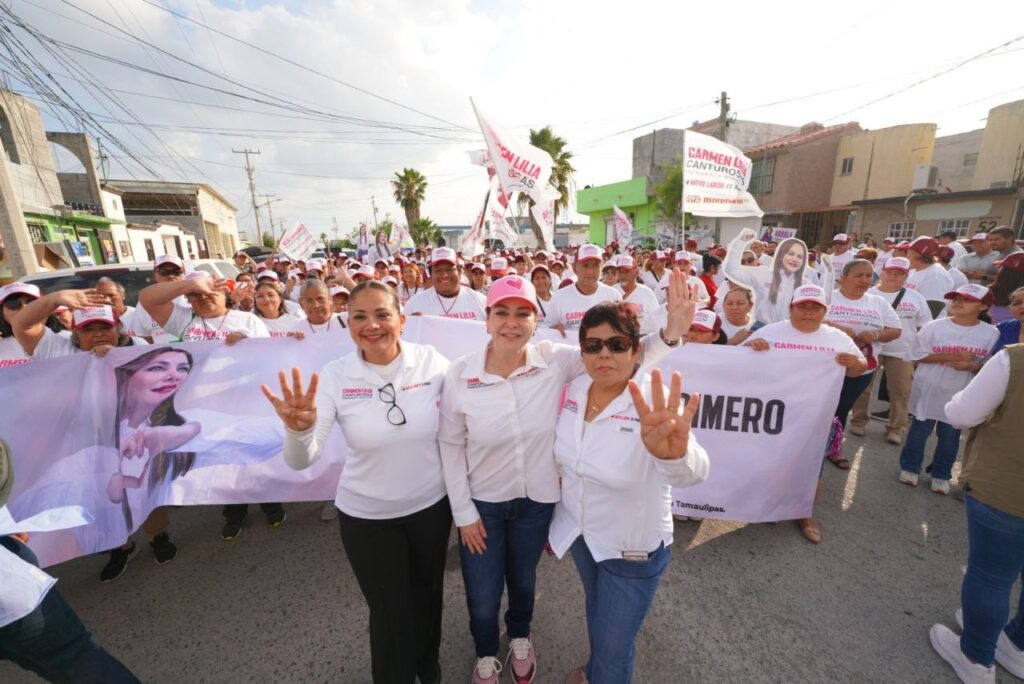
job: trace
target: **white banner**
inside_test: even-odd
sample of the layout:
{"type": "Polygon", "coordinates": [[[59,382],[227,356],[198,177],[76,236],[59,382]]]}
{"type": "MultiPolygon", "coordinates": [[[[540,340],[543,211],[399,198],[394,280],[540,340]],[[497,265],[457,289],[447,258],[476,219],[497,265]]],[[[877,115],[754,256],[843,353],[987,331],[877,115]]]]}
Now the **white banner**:
{"type": "Polygon", "coordinates": [[[318,241],[301,222],[297,222],[293,227],[283,235],[279,243],[279,249],[293,260],[307,260],[320,246],[318,241]]]}
{"type": "Polygon", "coordinates": [[[555,211],[555,200],[547,200],[543,202],[534,204],[530,207],[531,215],[540,227],[544,242],[545,243],[539,247],[543,249],[554,249],[555,211]]]}
{"type": "Polygon", "coordinates": [[[548,199],[553,199],[549,183],[553,161],[549,153],[526,142],[514,139],[498,129],[478,111],[473,102],[473,108],[482,131],[490,156],[489,162],[493,163],[504,193],[509,197],[518,192],[524,193],[539,204],[548,199]]]}
{"type": "MultiPolygon", "coordinates": [[[[245,340],[232,347],[213,342],[116,348],[103,358],[80,354],[0,370],[6,396],[25,397],[0,413],[0,432],[12,445],[16,477],[9,508],[17,520],[60,506],[81,505],[96,521],[74,529],[34,534],[30,542],[44,566],[117,546],[158,506],[260,502],[325,501],[334,499],[346,448],[339,430],[335,430],[321,459],[306,471],[292,471],[280,457],[284,427],[258,389],[263,382],[275,388],[279,369],[298,366],[305,377],[353,349],[352,342],[327,344],[316,337],[245,340]],[[179,369],[177,384],[149,387],[141,369],[158,358],[179,369]],[[180,435],[175,447],[154,455],[145,449],[147,431],[156,428],[180,435]],[[40,394],[39,387],[62,387],[65,391],[40,394]],[[152,407],[154,392],[162,398],[152,407]]],[[[825,442],[843,374],[829,353],[776,350],[760,354],[744,348],[686,345],[658,364],[664,371],[681,370],[686,391],[704,395],[695,433],[712,458],[708,482],[676,492],[683,513],[753,522],[803,517],[810,511],[825,442]]],[[[483,348],[488,339],[483,323],[428,317],[410,317],[403,338],[432,345],[451,360],[483,348]]],[[[557,331],[539,330],[535,339],[561,339],[557,331]]]]}
{"type": "Polygon", "coordinates": [[[621,248],[628,246],[631,240],[633,231],[633,225],[629,218],[618,206],[613,204],[615,235],[614,239],[619,242],[621,248]]]}
{"type": "Polygon", "coordinates": [[[752,163],[739,149],[713,137],[687,130],[684,134],[682,212],[705,217],[760,217],[764,215],[752,195],[748,192],[752,163]]]}
{"type": "Polygon", "coordinates": [[[783,240],[796,237],[797,233],[797,228],[791,228],[766,226],[762,230],[761,241],[767,243],[773,242],[778,243],[783,240]]]}

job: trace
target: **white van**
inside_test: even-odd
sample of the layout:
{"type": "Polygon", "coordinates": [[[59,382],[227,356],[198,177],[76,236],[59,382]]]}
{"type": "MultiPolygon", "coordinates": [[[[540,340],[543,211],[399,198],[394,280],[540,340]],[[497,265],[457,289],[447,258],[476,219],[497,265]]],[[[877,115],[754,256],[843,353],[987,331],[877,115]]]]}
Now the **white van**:
{"type": "MultiPolygon", "coordinates": [[[[99,265],[40,272],[22,277],[19,281],[37,285],[44,294],[61,289],[90,289],[100,277],[108,277],[122,285],[126,291],[125,304],[134,305],[138,302],[138,291],[154,282],[152,262],[99,265]]],[[[233,279],[240,273],[231,261],[222,259],[200,259],[185,261],[186,273],[194,271],[202,271],[228,279],[233,279]]]]}

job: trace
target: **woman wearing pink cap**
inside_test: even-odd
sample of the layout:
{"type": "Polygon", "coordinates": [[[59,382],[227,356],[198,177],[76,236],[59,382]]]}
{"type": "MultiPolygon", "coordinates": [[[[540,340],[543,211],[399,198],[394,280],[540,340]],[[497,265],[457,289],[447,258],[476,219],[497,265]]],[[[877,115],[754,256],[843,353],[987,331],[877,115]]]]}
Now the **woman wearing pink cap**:
{"type": "MultiPolygon", "coordinates": [[[[31,354],[26,352],[15,337],[11,322],[18,313],[26,306],[40,297],[41,293],[37,286],[24,283],[11,283],[0,288],[0,368],[25,363],[31,360],[31,354]]],[[[46,321],[46,325],[53,333],[62,331],[62,325],[52,314],[46,321]]]]}
{"type": "MultiPolygon", "coordinates": [[[[484,349],[454,361],[446,374],[440,405],[439,441],[446,485],[454,517],[460,531],[462,568],[477,659],[471,681],[478,683],[496,683],[500,672],[498,619],[503,589],[508,586],[509,606],[505,619],[510,639],[508,662],[516,682],[531,682],[536,671],[536,658],[530,638],[537,565],[547,539],[549,523],[559,495],[558,473],[553,453],[554,430],[564,386],[585,371],[578,347],[544,341],[532,343],[540,308],[533,285],[519,276],[508,276],[492,283],[488,296],[486,321],[491,340],[484,349]]],[[[696,310],[682,273],[671,274],[668,323],[661,331],[647,336],[643,342],[648,364],[668,353],[686,332],[696,310]]],[[[598,264],[587,273],[596,279],[598,264]]]]}
{"type": "MultiPolygon", "coordinates": [[[[760,328],[745,345],[762,352],[775,348],[802,350],[814,352],[827,351],[834,353],[836,362],[845,369],[845,381],[865,374],[867,366],[864,356],[852,338],[845,333],[824,323],[829,308],[825,290],[815,285],[805,285],[796,289],[791,303],[789,320],[776,322],[760,328]]],[[[812,516],[796,521],[805,538],[812,543],[820,543],[823,534],[812,516]]],[[[814,498],[820,493],[820,480],[814,498]]]]}
{"type": "Polygon", "coordinates": [[[944,406],[958,392],[966,387],[987,358],[999,335],[995,327],[981,321],[979,317],[994,302],[991,292],[985,286],[968,284],[946,294],[949,301],[949,316],[931,322],[922,327],[908,356],[918,364],[911,389],[909,412],[913,417],[900,457],[900,481],[911,486],[916,486],[923,461],[926,441],[934,430],[937,442],[930,469],[932,492],[948,494],[950,490],[949,481],[959,448],[960,430],[949,424],[944,406]]]}

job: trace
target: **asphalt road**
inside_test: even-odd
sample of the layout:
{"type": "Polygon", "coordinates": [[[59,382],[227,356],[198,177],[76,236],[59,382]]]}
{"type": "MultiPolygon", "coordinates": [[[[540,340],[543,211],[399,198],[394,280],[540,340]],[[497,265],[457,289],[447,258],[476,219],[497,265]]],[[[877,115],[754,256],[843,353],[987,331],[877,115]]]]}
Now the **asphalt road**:
{"type": "MultiPolygon", "coordinates": [[[[750,525],[714,521],[677,523],[673,557],[638,640],[635,682],[917,682],[929,684],[958,681],[928,644],[928,628],[936,621],[952,626],[967,552],[963,503],[930,492],[926,476],[915,490],[898,483],[898,448],[883,442],[880,424],[873,423],[867,438],[849,437],[846,449],[854,464],[848,473],[826,465],[823,494],[816,511],[825,539],[817,547],[805,541],[793,523],[750,525]]],[[[97,580],[106,556],[81,558],[51,569],[62,592],[100,642],[146,682],[370,682],[366,609],[343,552],[336,524],[319,522],[320,504],[288,504],[289,520],[279,529],[268,528],[255,508],[241,537],[227,544],[218,537],[221,521],[217,507],[190,507],[172,513],[172,537],[180,549],[174,563],[158,568],[146,548],[117,582],[104,585],[97,580]]],[[[581,587],[572,561],[545,557],[540,565],[533,635],[539,660],[538,683],[562,682],[566,673],[585,661],[587,654],[581,587]]],[[[474,660],[457,551],[451,548],[446,581],[442,663],[445,682],[467,682],[474,660]]],[[[39,681],[7,663],[0,663],[0,683],[39,681]]],[[[998,682],[1018,681],[999,670],[998,682]]]]}

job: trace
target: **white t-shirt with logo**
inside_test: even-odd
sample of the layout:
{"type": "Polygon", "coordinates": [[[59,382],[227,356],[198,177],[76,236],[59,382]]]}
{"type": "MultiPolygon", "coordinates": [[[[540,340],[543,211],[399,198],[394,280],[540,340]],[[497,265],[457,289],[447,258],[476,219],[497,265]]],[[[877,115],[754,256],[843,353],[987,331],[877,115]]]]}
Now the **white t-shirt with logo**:
{"type": "MultiPolygon", "coordinates": [[[[866,293],[856,300],[846,298],[838,288],[832,293],[831,303],[824,319],[826,323],[842,326],[853,330],[855,334],[866,332],[881,332],[885,328],[901,328],[901,321],[887,300],[877,295],[866,293]]],[[[872,353],[877,360],[882,344],[875,340],[872,344],[872,353]]]]}
{"type": "Polygon", "coordinates": [[[938,264],[932,264],[923,270],[912,270],[906,282],[906,287],[917,291],[928,301],[935,301],[944,302],[944,295],[953,290],[952,279],[944,267],[938,264]]]}
{"type": "Polygon", "coordinates": [[[286,336],[288,332],[292,331],[297,323],[305,319],[286,313],[281,315],[275,319],[266,318],[261,316],[260,319],[267,328],[271,337],[275,338],[286,336]]]}
{"type": "Polygon", "coordinates": [[[847,353],[856,355],[863,358],[863,354],[857,347],[856,343],[847,335],[841,331],[823,324],[815,332],[807,333],[797,330],[788,319],[764,326],[751,335],[750,339],[762,339],[768,342],[773,349],[792,349],[810,351],[823,351],[835,353],[847,353]]]}
{"type": "Polygon", "coordinates": [[[666,268],[660,279],[655,275],[653,271],[644,271],[641,275],[640,281],[655,293],[659,304],[665,303],[667,296],[667,289],[669,282],[671,271],[666,268]]]}
{"type": "MultiPolygon", "coordinates": [[[[900,337],[890,342],[881,343],[881,355],[902,359],[907,359],[907,354],[916,339],[918,330],[924,325],[932,320],[932,315],[926,300],[918,292],[908,289],[904,289],[904,294],[895,310],[901,322],[902,333],[900,337]]],[[[891,306],[899,292],[884,292],[873,286],[868,293],[884,298],[891,306]]]]}
{"type": "Polygon", "coordinates": [[[641,334],[646,334],[654,330],[654,312],[659,308],[659,303],[653,291],[645,285],[638,283],[628,296],[624,292],[623,288],[619,283],[611,287],[619,292],[623,300],[637,307],[637,316],[641,329],[641,334]]]}
{"type": "Polygon", "coordinates": [[[294,321],[291,327],[287,332],[302,332],[306,340],[314,336],[328,339],[332,343],[343,343],[351,338],[347,320],[347,313],[332,314],[326,323],[320,324],[312,324],[308,318],[294,321]]]}
{"type": "MultiPolygon", "coordinates": [[[[130,335],[151,338],[155,344],[164,344],[178,341],[175,337],[166,331],[154,321],[150,315],[140,304],[132,311],[130,335]]],[[[174,305],[191,308],[183,295],[172,300],[174,305]]]]}
{"type": "MultiPolygon", "coordinates": [[[[80,348],[75,346],[71,337],[56,333],[47,328],[42,339],[38,343],[33,353],[33,359],[46,359],[66,356],[83,352],[80,348]]],[[[138,337],[130,337],[133,346],[149,345],[145,340],[138,337]]]]}
{"type": "Polygon", "coordinates": [[[270,333],[263,321],[252,313],[233,310],[228,310],[225,316],[206,318],[198,317],[191,308],[174,304],[173,309],[164,327],[167,332],[174,336],[171,341],[199,341],[224,340],[231,332],[242,332],[248,337],[269,337],[270,333]]]}
{"type": "Polygon", "coordinates": [[[560,324],[567,330],[578,330],[582,319],[587,310],[597,304],[609,301],[618,301],[622,299],[621,293],[610,286],[598,282],[596,291],[590,295],[583,295],[575,284],[561,289],[554,293],[545,317],[545,323],[549,328],[560,324]]]}
{"type": "Polygon", "coordinates": [[[484,296],[468,287],[460,286],[458,294],[454,297],[444,297],[440,295],[433,289],[423,290],[411,297],[405,308],[405,314],[410,315],[419,314],[467,320],[486,321],[485,309],[486,305],[486,300],[484,296]]]}
{"type": "Polygon", "coordinates": [[[0,338],[0,368],[23,364],[29,362],[32,357],[25,353],[23,349],[14,336],[0,338]]]}
{"type": "MultiPolygon", "coordinates": [[[[984,363],[999,335],[997,328],[982,322],[969,326],[958,325],[948,318],[942,318],[931,322],[922,327],[909,354],[909,360],[919,360],[931,354],[967,351],[974,355],[976,361],[984,363]]],[[[919,420],[938,420],[949,423],[945,411],[945,404],[958,392],[966,387],[974,375],[971,371],[956,369],[946,363],[919,363],[915,371],[908,408],[909,413],[919,420]]]]}

